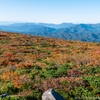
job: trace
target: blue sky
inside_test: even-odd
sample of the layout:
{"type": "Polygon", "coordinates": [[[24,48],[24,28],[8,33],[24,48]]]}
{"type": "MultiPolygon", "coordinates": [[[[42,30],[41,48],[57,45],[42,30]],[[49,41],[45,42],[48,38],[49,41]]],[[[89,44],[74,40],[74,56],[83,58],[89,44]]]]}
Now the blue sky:
{"type": "Polygon", "coordinates": [[[14,21],[29,22],[33,22],[37,23],[41,22],[48,23],[53,23],[57,24],[65,22],[80,23],[100,23],[100,0],[0,0],[0,21],[14,21]]]}

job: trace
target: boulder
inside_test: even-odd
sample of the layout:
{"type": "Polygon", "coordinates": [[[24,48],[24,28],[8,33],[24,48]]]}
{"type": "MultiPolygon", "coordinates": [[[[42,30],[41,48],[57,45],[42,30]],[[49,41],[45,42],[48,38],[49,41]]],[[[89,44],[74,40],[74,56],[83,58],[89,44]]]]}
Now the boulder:
{"type": "Polygon", "coordinates": [[[54,89],[50,88],[52,89],[50,89],[43,93],[42,98],[42,100],[65,100],[65,98],[61,96],[61,95],[54,91],[54,89]]]}

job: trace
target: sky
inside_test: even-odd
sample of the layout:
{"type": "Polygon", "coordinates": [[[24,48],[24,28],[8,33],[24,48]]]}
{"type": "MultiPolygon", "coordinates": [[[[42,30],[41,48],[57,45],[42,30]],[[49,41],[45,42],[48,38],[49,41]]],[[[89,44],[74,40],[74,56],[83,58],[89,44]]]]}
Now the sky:
{"type": "Polygon", "coordinates": [[[59,24],[64,22],[71,23],[100,23],[100,0],[0,0],[0,21],[10,21],[27,22],[33,22],[37,23],[41,22],[46,23],[50,23],[59,24]]]}

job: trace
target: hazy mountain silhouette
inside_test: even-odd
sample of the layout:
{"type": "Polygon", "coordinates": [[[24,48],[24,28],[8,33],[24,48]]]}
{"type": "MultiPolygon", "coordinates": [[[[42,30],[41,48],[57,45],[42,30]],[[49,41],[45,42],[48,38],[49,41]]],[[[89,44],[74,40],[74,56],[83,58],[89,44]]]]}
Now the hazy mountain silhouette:
{"type": "Polygon", "coordinates": [[[63,39],[74,40],[81,41],[96,42],[100,42],[100,24],[74,24],[70,23],[54,24],[38,23],[14,23],[16,24],[6,25],[0,25],[0,30],[5,31],[12,32],[16,32],[25,34],[34,35],[48,37],[58,38],[63,39]]]}

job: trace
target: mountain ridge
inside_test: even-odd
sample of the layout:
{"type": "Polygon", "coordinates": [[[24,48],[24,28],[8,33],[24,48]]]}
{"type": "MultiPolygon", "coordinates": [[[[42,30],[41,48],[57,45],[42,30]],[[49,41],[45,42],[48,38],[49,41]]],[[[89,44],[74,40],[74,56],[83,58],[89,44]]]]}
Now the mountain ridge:
{"type": "Polygon", "coordinates": [[[100,42],[100,26],[99,22],[98,24],[74,24],[70,23],[54,24],[38,23],[14,23],[16,24],[6,25],[0,25],[0,30],[5,31],[11,32],[15,32],[31,35],[41,36],[48,37],[63,39],[74,40],[80,41],[95,42],[100,42]]]}

